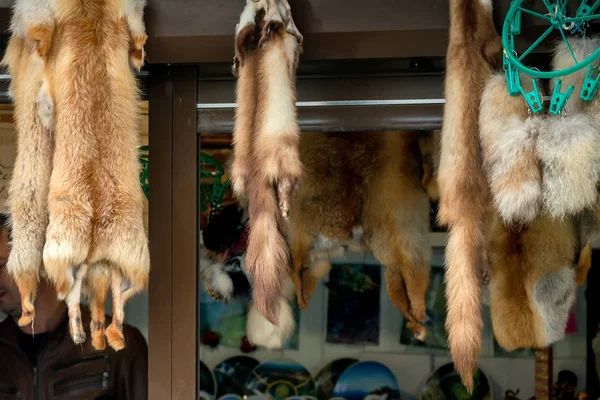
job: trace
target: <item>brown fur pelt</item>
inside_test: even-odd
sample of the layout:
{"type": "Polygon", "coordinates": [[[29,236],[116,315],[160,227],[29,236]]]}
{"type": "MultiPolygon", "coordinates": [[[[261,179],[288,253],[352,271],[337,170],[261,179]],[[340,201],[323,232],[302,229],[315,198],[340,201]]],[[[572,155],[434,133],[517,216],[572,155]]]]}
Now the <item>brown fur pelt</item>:
{"type": "MultiPolygon", "coordinates": [[[[146,287],[149,273],[149,251],[142,218],[143,195],[139,182],[139,166],[137,158],[137,127],[139,90],[131,67],[142,67],[146,37],[143,21],[144,0],[111,0],[101,3],[91,0],[18,0],[14,7],[11,43],[18,43],[25,36],[24,48],[35,54],[27,63],[43,65],[43,83],[38,98],[38,118],[46,127],[45,134],[54,141],[54,149],[19,146],[16,165],[32,165],[15,170],[11,184],[13,194],[10,203],[14,235],[17,239],[31,230],[46,237],[29,243],[29,248],[15,239],[11,260],[15,270],[27,268],[22,261],[35,260],[39,270],[41,246],[45,274],[56,287],[57,295],[68,303],[71,333],[75,343],[82,343],[87,338],[81,323],[79,305],[82,293],[92,298],[92,334],[94,346],[103,347],[104,315],[103,311],[110,279],[114,304],[114,318],[106,333],[110,345],[117,351],[125,346],[122,332],[123,306],[130,297],[146,287]],[[31,183],[31,169],[37,163],[26,160],[40,160],[44,166],[36,184],[31,183]],[[36,221],[22,220],[25,209],[36,205],[36,221]],[[37,197],[31,198],[30,192],[35,192],[37,197]]],[[[20,74],[12,76],[16,108],[30,103],[31,94],[23,94],[18,88],[25,85],[39,84],[40,76],[20,74]]],[[[40,136],[37,130],[20,123],[35,120],[34,109],[16,114],[19,142],[40,136]]],[[[34,313],[33,304],[37,280],[20,287],[22,297],[31,301],[24,301],[22,323],[33,322],[34,313]]],[[[12,72],[17,66],[10,46],[4,59],[12,72]]]]}
{"type": "MultiPolygon", "coordinates": [[[[541,207],[542,190],[541,168],[535,146],[539,135],[544,134],[545,120],[541,116],[528,116],[528,107],[522,96],[513,96],[509,94],[504,73],[496,73],[489,78],[482,96],[480,115],[480,136],[483,155],[483,163],[492,195],[495,208],[507,225],[527,225],[537,216],[541,207]]],[[[527,93],[531,90],[531,81],[523,77],[522,82],[527,93]]]]}
{"type": "Polygon", "coordinates": [[[421,324],[425,321],[425,294],[429,281],[430,260],[429,227],[429,200],[422,184],[423,171],[419,132],[391,132],[358,132],[337,134],[317,133],[303,133],[300,144],[301,158],[306,171],[293,198],[290,221],[290,236],[294,268],[293,277],[300,308],[305,308],[318,280],[330,270],[329,258],[332,254],[315,255],[313,247],[321,237],[334,241],[333,248],[323,249],[335,253],[341,243],[355,242],[355,250],[371,249],[376,259],[386,266],[385,278],[388,295],[394,305],[401,310],[408,323],[422,341],[427,331],[421,324]],[[362,228],[364,235],[362,239],[358,228],[362,228]]]}
{"type": "Polygon", "coordinates": [[[444,119],[442,129],[440,164],[438,175],[438,182],[440,194],[439,222],[449,227],[450,231],[446,251],[446,292],[448,313],[446,321],[450,350],[455,366],[469,392],[473,390],[473,375],[477,368],[481,344],[483,322],[481,314],[481,292],[482,270],[485,266],[484,249],[487,214],[491,206],[489,191],[483,170],[478,130],[479,104],[485,83],[493,69],[500,66],[501,43],[493,24],[491,0],[450,0],[450,32],[446,63],[444,119]]]}
{"type": "Polygon", "coordinates": [[[491,221],[490,246],[490,257],[491,281],[490,285],[492,322],[495,336],[499,344],[505,349],[511,351],[520,348],[540,348],[548,346],[563,338],[569,311],[575,300],[577,283],[576,278],[575,257],[577,253],[577,233],[575,223],[570,219],[557,221],[542,213],[526,229],[506,228],[498,216],[491,221]]]}
{"type": "MultiPolygon", "coordinates": [[[[575,215],[594,206],[598,196],[597,185],[600,179],[600,127],[593,112],[585,112],[588,104],[579,97],[587,69],[583,69],[562,78],[562,91],[566,91],[569,85],[574,85],[575,89],[568,101],[565,110],[566,115],[548,117],[548,130],[538,138],[537,149],[543,167],[543,195],[545,208],[550,215],[556,218],[575,215]]],[[[595,51],[600,45],[600,38],[585,38],[569,38],[569,43],[577,59],[582,60],[595,51]]],[[[561,70],[572,66],[574,62],[565,42],[561,41],[555,48],[552,64],[554,70],[561,70]]]]}
{"type": "Polygon", "coordinates": [[[295,26],[287,0],[247,0],[246,6],[240,17],[240,21],[236,29],[236,52],[233,69],[238,76],[236,97],[238,105],[234,130],[234,158],[232,164],[232,178],[234,190],[238,196],[247,195],[249,207],[250,225],[246,264],[253,281],[253,301],[259,312],[273,324],[277,325],[284,278],[288,274],[290,263],[285,222],[289,213],[292,192],[302,173],[302,165],[298,154],[299,130],[296,113],[296,98],[295,75],[301,49],[302,37],[295,26]]]}

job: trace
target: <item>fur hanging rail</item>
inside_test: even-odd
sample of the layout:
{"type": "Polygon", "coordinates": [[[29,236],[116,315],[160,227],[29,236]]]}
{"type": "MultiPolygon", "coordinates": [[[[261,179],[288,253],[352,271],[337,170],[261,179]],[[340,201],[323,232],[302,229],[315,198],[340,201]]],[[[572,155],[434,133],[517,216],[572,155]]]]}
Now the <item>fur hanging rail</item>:
{"type": "Polygon", "coordinates": [[[385,266],[385,278],[388,295],[394,306],[399,308],[419,340],[425,340],[425,293],[428,287],[430,271],[429,216],[430,202],[424,187],[431,188],[430,182],[433,168],[429,165],[429,174],[423,182],[423,157],[420,149],[432,147],[423,138],[433,141],[433,133],[403,132],[355,132],[341,134],[303,133],[300,144],[301,159],[306,171],[293,198],[289,228],[294,269],[292,275],[300,308],[305,309],[319,279],[327,274],[331,267],[329,258],[344,254],[346,245],[350,250],[362,252],[370,249],[377,260],[385,266]]]}
{"type": "Polygon", "coordinates": [[[237,77],[237,104],[234,131],[234,156],[231,172],[234,191],[238,197],[247,196],[249,204],[250,227],[246,263],[253,282],[253,301],[260,313],[277,327],[284,278],[288,273],[290,265],[289,249],[285,237],[285,221],[289,215],[292,192],[302,173],[302,165],[298,154],[299,130],[295,104],[296,100],[295,77],[303,38],[295,26],[287,0],[248,0],[236,29],[236,52],[233,69],[237,77]]]}
{"type": "Polygon", "coordinates": [[[122,330],[124,303],[147,286],[150,263],[147,239],[143,224],[143,194],[139,181],[137,153],[137,127],[139,92],[132,67],[139,69],[143,65],[146,36],[143,20],[144,0],[106,1],[18,0],[14,3],[10,39],[3,62],[12,76],[11,91],[14,100],[18,148],[13,174],[9,189],[9,204],[13,234],[12,250],[7,265],[21,292],[23,310],[19,325],[34,324],[34,300],[40,275],[47,277],[55,286],[59,297],[68,303],[71,336],[78,345],[87,339],[81,323],[79,304],[82,296],[89,297],[92,313],[91,332],[94,348],[105,348],[105,334],[110,346],[117,350],[125,346],[122,330]],[[109,287],[113,297],[113,322],[104,333],[104,307],[109,287]]]}
{"type": "Polygon", "coordinates": [[[450,231],[446,251],[446,293],[448,308],[446,323],[450,350],[455,366],[469,392],[473,390],[473,381],[481,346],[483,322],[481,314],[481,286],[485,264],[484,251],[486,224],[491,202],[485,175],[483,170],[478,128],[480,98],[486,81],[493,69],[501,65],[501,42],[492,22],[492,0],[450,0],[450,30],[446,69],[444,119],[442,129],[441,151],[438,181],[440,194],[439,219],[440,223],[448,226],[450,231]]]}

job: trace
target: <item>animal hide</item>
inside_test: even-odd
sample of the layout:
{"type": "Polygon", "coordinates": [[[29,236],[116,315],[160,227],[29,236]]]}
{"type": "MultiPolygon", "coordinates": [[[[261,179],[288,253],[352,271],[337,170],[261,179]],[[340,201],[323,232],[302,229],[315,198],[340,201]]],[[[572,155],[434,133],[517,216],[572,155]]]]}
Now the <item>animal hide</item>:
{"type": "Polygon", "coordinates": [[[279,302],[280,307],[278,317],[279,325],[275,326],[261,314],[249,295],[251,290],[251,277],[245,267],[245,234],[238,229],[239,225],[244,223],[244,208],[240,209],[233,205],[224,208],[221,212],[212,218],[204,230],[202,236],[207,247],[201,244],[200,253],[200,275],[206,289],[213,298],[227,302],[244,300],[250,298],[250,308],[248,313],[246,330],[248,339],[252,344],[269,348],[281,348],[294,331],[295,327],[294,313],[290,304],[294,297],[294,288],[289,273],[284,279],[284,290],[279,302]]]}
{"type": "Polygon", "coordinates": [[[429,281],[430,258],[429,229],[429,201],[422,184],[423,169],[418,132],[355,132],[339,134],[303,133],[300,143],[301,157],[306,173],[293,197],[290,221],[290,237],[294,270],[292,275],[300,308],[305,309],[317,283],[330,269],[329,257],[343,255],[347,243],[352,250],[371,249],[375,257],[386,267],[385,278],[388,295],[393,304],[402,311],[410,326],[422,341],[427,331],[422,325],[425,319],[425,294],[429,281]]]}
{"type": "Polygon", "coordinates": [[[423,166],[424,170],[422,184],[431,200],[435,202],[439,201],[439,190],[437,182],[437,176],[439,167],[440,151],[440,146],[441,136],[440,131],[429,131],[421,134],[419,142],[419,145],[423,159],[423,166]]]}
{"type": "MultiPolygon", "coordinates": [[[[566,91],[569,85],[574,85],[575,89],[568,101],[565,109],[566,115],[548,117],[548,130],[538,138],[537,150],[543,166],[543,183],[544,205],[550,215],[556,218],[562,218],[568,215],[575,215],[593,206],[597,200],[597,186],[600,176],[600,126],[596,124],[590,114],[583,112],[584,101],[579,97],[583,83],[586,68],[562,78],[562,90],[566,91]]],[[[600,38],[570,38],[569,42],[577,60],[583,60],[600,46],[600,38]]],[[[553,59],[553,69],[560,70],[572,66],[574,62],[566,44],[561,41],[556,48],[553,59]]]]}
{"type": "MultiPolygon", "coordinates": [[[[541,206],[541,169],[535,148],[538,135],[544,134],[544,119],[537,116],[528,116],[528,107],[522,96],[513,96],[509,95],[504,73],[498,73],[489,78],[482,96],[480,115],[480,135],[483,157],[483,165],[491,191],[494,205],[506,225],[527,225],[537,216],[541,206]]],[[[527,88],[528,79],[521,79],[522,84],[528,93],[531,89],[531,83],[527,88]]]]}
{"type": "MultiPolygon", "coordinates": [[[[95,348],[104,348],[104,305],[109,278],[113,297],[113,323],[105,330],[109,343],[117,351],[125,346],[122,332],[123,307],[129,298],[146,287],[150,263],[147,239],[143,226],[143,194],[139,183],[136,136],[139,92],[131,66],[142,67],[146,37],[143,21],[144,0],[99,3],[91,0],[79,2],[66,0],[17,0],[11,25],[13,27],[11,42],[20,41],[25,31],[25,44],[21,46],[34,52],[33,64],[42,62],[44,74],[37,99],[39,123],[46,128],[46,136],[53,137],[54,149],[19,146],[15,170],[11,184],[12,197],[10,203],[15,239],[25,237],[32,229],[37,233],[25,244],[24,239],[16,239],[10,261],[11,271],[39,269],[41,252],[46,275],[54,283],[58,297],[65,300],[69,308],[70,328],[74,343],[82,343],[87,337],[81,324],[79,304],[83,294],[92,300],[92,335],[95,348]],[[42,158],[42,173],[34,183],[29,168],[34,168],[30,160],[42,158]],[[37,207],[33,220],[22,219],[25,207],[37,207]],[[31,192],[39,193],[39,198],[31,198],[31,192]],[[36,267],[24,266],[34,260],[36,267]],[[50,126],[54,136],[47,135],[50,126]],[[45,10],[44,18],[40,17],[41,10],[45,10]],[[38,236],[45,233],[45,241],[38,236]]],[[[16,113],[19,142],[41,136],[38,129],[23,124],[36,118],[30,106],[27,112],[16,113]]],[[[22,324],[32,322],[35,286],[21,287],[21,296],[32,300],[23,302],[22,324]]],[[[39,75],[17,74],[13,87],[40,81],[39,75]]],[[[31,95],[14,90],[16,108],[30,103],[31,95]]],[[[15,60],[7,49],[6,62],[10,70],[15,71],[15,60]]]]}
{"type": "Polygon", "coordinates": [[[575,256],[577,251],[576,228],[572,220],[555,221],[543,213],[524,229],[506,228],[498,216],[491,222],[490,257],[491,281],[490,286],[492,323],[496,339],[503,348],[510,351],[520,348],[541,348],[563,339],[569,312],[575,300],[577,282],[576,281],[575,256]]]}
{"type": "Polygon", "coordinates": [[[450,349],[455,366],[469,392],[473,390],[473,375],[477,368],[477,361],[480,353],[483,322],[481,314],[481,283],[485,264],[484,249],[487,215],[491,205],[489,191],[483,170],[478,130],[479,106],[484,86],[493,69],[500,66],[501,43],[493,24],[492,15],[492,0],[450,0],[450,29],[446,63],[444,119],[442,129],[440,164],[438,175],[440,198],[438,218],[440,223],[449,226],[449,237],[446,249],[446,293],[448,308],[446,323],[450,349]]]}
{"type": "Polygon", "coordinates": [[[237,109],[234,131],[234,159],[232,163],[232,177],[235,193],[248,197],[250,221],[249,239],[246,260],[253,284],[253,302],[261,313],[273,324],[277,325],[284,278],[288,273],[290,263],[285,224],[289,211],[292,192],[302,172],[298,151],[299,129],[296,116],[295,72],[298,64],[302,38],[294,24],[287,0],[247,0],[247,4],[241,15],[236,31],[236,55],[234,61],[234,72],[239,74],[237,85],[237,109]]]}
{"type": "Polygon", "coordinates": [[[13,16],[10,27],[11,35],[2,63],[11,75],[10,91],[15,107],[15,129],[17,133],[17,154],[9,187],[8,205],[11,211],[12,238],[11,251],[7,264],[7,270],[15,280],[21,294],[22,314],[18,322],[20,326],[32,324],[35,313],[34,305],[42,263],[42,254],[45,238],[45,231],[48,223],[47,202],[54,144],[52,131],[53,119],[53,103],[49,93],[46,67],[47,55],[54,21],[45,1],[22,1],[13,3],[13,16]]]}

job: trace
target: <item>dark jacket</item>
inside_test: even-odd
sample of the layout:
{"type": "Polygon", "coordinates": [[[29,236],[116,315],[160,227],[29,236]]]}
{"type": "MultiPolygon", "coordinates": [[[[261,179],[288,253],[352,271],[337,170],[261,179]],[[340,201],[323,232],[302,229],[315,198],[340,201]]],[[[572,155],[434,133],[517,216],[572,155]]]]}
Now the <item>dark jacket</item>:
{"type": "MultiPolygon", "coordinates": [[[[147,369],[148,355],[146,341],[140,331],[131,326],[124,324],[123,329],[126,345],[125,349],[115,352],[109,346],[103,351],[96,351],[92,346],[89,331],[90,314],[88,310],[82,307],[82,319],[88,338],[82,346],[74,345],[69,332],[67,315],[57,330],[50,333],[42,340],[35,369],[26,355],[19,347],[19,332],[16,324],[10,316],[0,323],[0,400],[14,399],[27,400],[76,399],[82,400],[99,399],[147,400],[147,369]]],[[[106,326],[110,324],[111,318],[107,315],[106,326]]]]}

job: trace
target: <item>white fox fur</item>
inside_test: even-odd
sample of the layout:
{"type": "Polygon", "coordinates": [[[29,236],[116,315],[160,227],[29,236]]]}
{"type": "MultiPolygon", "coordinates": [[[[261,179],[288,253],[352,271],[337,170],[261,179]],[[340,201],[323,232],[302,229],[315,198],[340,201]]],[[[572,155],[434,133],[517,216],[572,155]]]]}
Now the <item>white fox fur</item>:
{"type": "Polygon", "coordinates": [[[560,219],[568,215],[573,215],[581,212],[595,204],[598,195],[596,186],[600,177],[600,132],[586,115],[579,113],[572,116],[552,118],[548,123],[548,129],[538,138],[537,151],[543,166],[543,195],[545,208],[552,217],[560,219]]]}
{"type": "MultiPolygon", "coordinates": [[[[586,69],[582,69],[576,73],[562,77],[562,90],[566,91],[569,85],[574,85],[575,89],[565,106],[566,116],[552,116],[548,118],[548,130],[538,138],[537,150],[543,166],[543,193],[544,205],[548,213],[555,218],[561,218],[579,213],[595,204],[598,196],[596,187],[600,177],[600,130],[590,114],[583,112],[584,101],[579,97],[586,69]]],[[[570,38],[569,42],[577,59],[581,60],[585,58],[600,46],[600,40],[596,38],[570,38]]],[[[559,70],[572,66],[574,61],[564,42],[560,42],[554,51],[553,68],[559,70]]]]}
{"type": "MultiPolygon", "coordinates": [[[[528,107],[522,96],[509,96],[504,73],[498,73],[489,78],[483,93],[479,120],[480,128],[480,137],[483,155],[483,163],[495,207],[507,225],[516,224],[527,225],[537,216],[541,206],[541,169],[535,148],[536,141],[539,134],[544,134],[544,119],[537,116],[528,116],[528,107]]],[[[526,85],[527,80],[523,79],[524,87],[529,91],[526,85]]]]}

